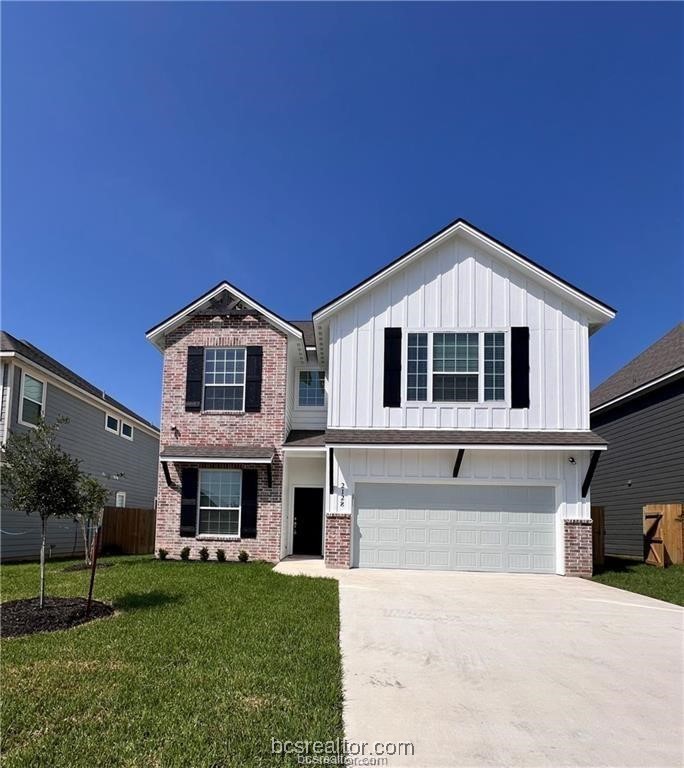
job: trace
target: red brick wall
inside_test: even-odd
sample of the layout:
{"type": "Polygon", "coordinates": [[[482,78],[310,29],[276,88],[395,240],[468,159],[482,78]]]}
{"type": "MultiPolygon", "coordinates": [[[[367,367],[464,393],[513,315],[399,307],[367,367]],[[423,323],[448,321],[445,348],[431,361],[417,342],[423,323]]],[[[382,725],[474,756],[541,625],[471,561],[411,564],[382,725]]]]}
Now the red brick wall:
{"type": "Polygon", "coordinates": [[[564,524],[565,554],[565,575],[570,576],[591,577],[593,570],[593,553],[592,520],[566,520],[564,524]]]}
{"type": "Polygon", "coordinates": [[[287,338],[258,316],[225,316],[217,320],[207,316],[194,316],[168,336],[164,355],[160,449],[171,446],[246,445],[274,447],[276,453],[272,469],[272,487],[268,489],[265,465],[248,465],[259,470],[257,524],[257,539],[239,540],[180,538],[180,465],[169,464],[173,487],[167,485],[161,465],[159,469],[156,548],[165,548],[172,557],[177,557],[181,547],[190,546],[193,557],[197,557],[199,548],[206,545],[213,558],[217,548],[224,548],[229,558],[244,548],[253,557],[274,561],[280,558],[282,473],[282,447],[285,437],[285,418],[287,367],[287,338]],[[189,346],[216,347],[249,346],[262,345],[263,353],[261,411],[256,413],[208,412],[185,412],[187,350],[189,346]]]}
{"type": "Polygon", "coordinates": [[[351,515],[347,514],[326,514],[325,547],[325,563],[327,567],[336,568],[350,568],[351,515]]]}

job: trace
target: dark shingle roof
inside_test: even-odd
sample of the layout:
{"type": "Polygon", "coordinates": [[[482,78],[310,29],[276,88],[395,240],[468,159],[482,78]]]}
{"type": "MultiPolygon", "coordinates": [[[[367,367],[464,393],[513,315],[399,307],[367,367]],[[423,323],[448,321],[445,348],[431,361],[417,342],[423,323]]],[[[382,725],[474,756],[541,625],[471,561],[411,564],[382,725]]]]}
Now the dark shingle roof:
{"type": "Polygon", "coordinates": [[[316,346],[313,322],[310,320],[288,320],[289,323],[302,331],[305,345],[310,347],[316,346]]]}
{"type": "Polygon", "coordinates": [[[236,445],[210,446],[191,446],[173,445],[163,449],[159,458],[173,460],[174,458],[221,459],[229,458],[256,459],[263,459],[270,462],[274,454],[274,447],[236,445]]]}
{"type": "Polygon", "coordinates": [[[104,403],[112,406],[145,424],[157,432],[159,428],[105,393],[104,391],[89,382],[26,340],[20,340],[5,331],[0,331],[0,351],[7,352],[13,352],[38,365],[60,378],[99,399],[104,403]]]}
{"type": "Polygon", "coordinates": [[[591,409],[595,408],[608,402],[628,394],[632,391],[673,371],[684,366],[684,324],[680,323],[670,331],[594,389],[591,393],[591,409]]]}
{"type": "Polygon", "coordinates": [[[606,445],[606,441],[595,433],[590,431],[540,431],[474,430],[352,429],[327,429],[324,441],[329,444],[357,444],[402,445],[406,444],[435,445],[498,445],[513,446],[556,445],[569,447],[583,445],[600,447],[606,445]]]}
{"type": "Polygon", "coordinates": [[[285,442],[285,447],[320,447],[325,445],[325,431],[321,430],[291,430],[285,442]]]}

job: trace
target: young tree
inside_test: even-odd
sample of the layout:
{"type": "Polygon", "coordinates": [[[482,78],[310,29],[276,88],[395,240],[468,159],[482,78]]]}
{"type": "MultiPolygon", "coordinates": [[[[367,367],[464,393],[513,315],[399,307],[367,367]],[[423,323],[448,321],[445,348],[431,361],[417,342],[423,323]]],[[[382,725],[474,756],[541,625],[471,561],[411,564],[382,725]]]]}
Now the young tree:
{"type": "Polygon", "coordinates": [[[86,565],[91,565],[91,553],[93,541],[93,529],[97,529],[102,521],[102,514],[109,492],[97,479],[82,473],[79,480],[79,508],[76,519],[81,528],[84,544],[85,561],[86,565]]]}
{"type": "Polygon", "coordinates": [[[7,492],[15,509],[39,515],[41,520],[40,576],[39,605],[43,608],[45,592],[45,552],[47,523],[50,516],[73,517],[79,508],[79,462],[67,454],[57,445],[56,437],[61,421],[49,425],[41,419],[37,427],[20,434],[12,433],[3,448],[3,487],[7,492]]]}

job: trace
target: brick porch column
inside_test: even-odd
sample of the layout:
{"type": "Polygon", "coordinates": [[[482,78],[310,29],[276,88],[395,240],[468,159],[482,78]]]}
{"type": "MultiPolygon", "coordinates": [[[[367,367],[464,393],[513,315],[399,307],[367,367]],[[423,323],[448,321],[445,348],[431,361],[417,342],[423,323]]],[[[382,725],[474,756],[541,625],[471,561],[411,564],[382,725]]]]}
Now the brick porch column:
{"type": "Polygon", "coordinates": [[[565,576],[591,577],[593,572],[593,551],[592,520],[565,520],[564,525],[565,555],[565,576]]]}
{"type": "Polygon", "coordinates": [[[325,546],[325,563],[327,567],[336,568],[350,568],[351,515],[347,513],[332,512],[326,515],[325,546]]]}

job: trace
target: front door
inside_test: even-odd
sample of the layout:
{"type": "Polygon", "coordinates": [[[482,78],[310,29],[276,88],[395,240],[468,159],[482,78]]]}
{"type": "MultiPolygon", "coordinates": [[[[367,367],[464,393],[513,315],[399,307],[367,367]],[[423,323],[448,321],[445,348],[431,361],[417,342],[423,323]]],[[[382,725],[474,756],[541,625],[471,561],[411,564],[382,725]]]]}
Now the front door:
{"type": "Polygon", "coordinates": [[[294,487],[293,555],[322,555],[323,508],[323,488],[314,488],[294,487]]]}

